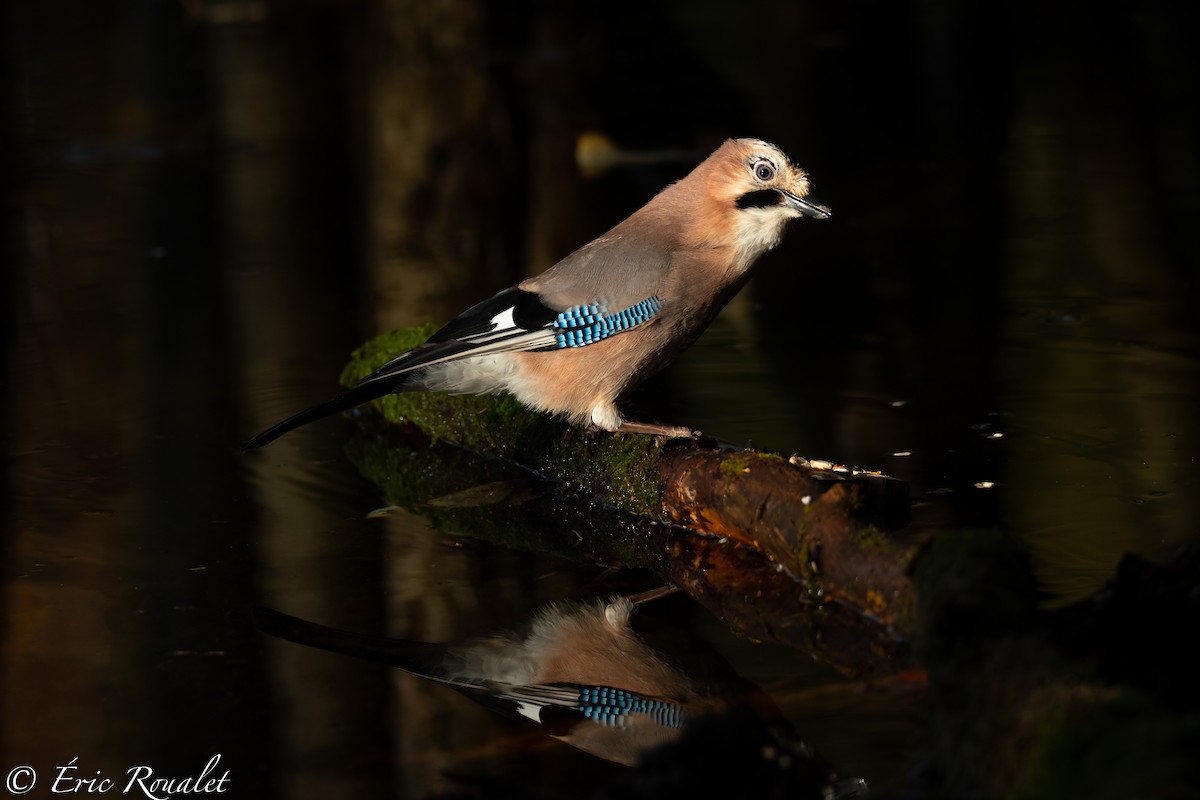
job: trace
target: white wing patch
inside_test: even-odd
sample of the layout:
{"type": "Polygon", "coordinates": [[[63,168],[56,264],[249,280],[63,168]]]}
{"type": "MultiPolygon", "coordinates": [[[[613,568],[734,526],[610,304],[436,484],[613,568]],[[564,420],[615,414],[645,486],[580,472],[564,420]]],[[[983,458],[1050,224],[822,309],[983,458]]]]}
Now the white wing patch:
{"type": "Polygon", "coordinates": [[[543,706],[534,704],[527,703],[523,701],[518,701],[517,709],[517,713],[531,720],[540,724],[540,713],[543,706]]]}
{"type": "Polygon", "coordinates": [[[492,318],[491,322],[496,326],[493,332],[505,330],[510,330],[515,328],[514,311],[513,307],[508,307],[492,318]]]}

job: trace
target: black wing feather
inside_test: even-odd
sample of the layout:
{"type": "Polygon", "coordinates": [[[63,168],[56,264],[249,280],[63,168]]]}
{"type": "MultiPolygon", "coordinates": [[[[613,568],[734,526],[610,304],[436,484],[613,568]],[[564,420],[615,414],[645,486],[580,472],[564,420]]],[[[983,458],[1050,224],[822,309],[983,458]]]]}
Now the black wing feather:
{"type": "Polygon", "coordinates": [[[495,329],[493,318],[512,307],[514,323],[523,330],[533,330],[551,324],[560,312],[546,306],[536,293],[513,287],[473,306],[460,314],[431,336],[427,343],[435,343],[468,338],[489,333],[495,329]]]}
{"type": "Polygon", "coordinates": [[[289,431],[313,421],[354,407],[390,393],[404,391],[413,379],[413,372],[427,365],[469,356],[484,344],[499,345],[547,327],[560,312],[546,306],[536,293],[513,287],[477,304],[461,314],[435,333],[424,343],[386,363],[360,381],[359,385],[336,397],[308,408],[270,427],[243,445],[243,449],[255,449],[266,445],[289,431]],[[496,319],[511,308],[514,327],[489,337],[497,328],[496,319]]]}

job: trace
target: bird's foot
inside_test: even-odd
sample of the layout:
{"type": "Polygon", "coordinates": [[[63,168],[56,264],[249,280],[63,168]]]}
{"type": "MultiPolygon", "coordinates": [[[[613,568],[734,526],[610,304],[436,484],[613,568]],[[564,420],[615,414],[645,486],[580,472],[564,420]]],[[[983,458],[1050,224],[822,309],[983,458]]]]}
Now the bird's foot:
{"type": "Polygon", "coordinates": [[[674,438],[688,438],[695,439],[700,436],[700,432],[686,427],[659,425],[660,424],[623,421],[615,432],[647,434],[674,438]]]}
{"type": "Polygon", "coordinates": [[[635,606],[661,598],[680,591],[680,587],[672,585],[666,585],[633,595],[629,595],[625,598],[635,606]]]}

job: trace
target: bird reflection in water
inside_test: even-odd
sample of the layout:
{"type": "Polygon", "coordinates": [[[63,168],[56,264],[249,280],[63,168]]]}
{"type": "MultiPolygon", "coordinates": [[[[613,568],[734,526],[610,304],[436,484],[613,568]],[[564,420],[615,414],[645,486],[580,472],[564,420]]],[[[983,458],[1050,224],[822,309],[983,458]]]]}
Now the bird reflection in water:
{"type": "Polygon", "coordinates": [[[264,633],[301,644],[383,663],[448,686],[502,715],[535,724],[546,734],[598,757],[654,773],[654,796],[676,793],[690,783],[698,790],[712,787],[715,776],[694,774],[680,767],[707,758],[721,758],[723,771],[738,781],[737,796],[777,796],[841,799],[866,796],[865,781],[837,778],[823,758],[796,736],[775,704],[757,687],[739,677],[728,663],[685,632],[639,617],[635,631],[633,610],[640,604],[673,591],[666,587],[634,596],[545,606],[520,631],[443,644],[396,639],[333,629],[263,608],[257,622],[264,633]],[[767,793],[745,795],[754,783],[767,793]],[[748,763],[731,765],[731,757],[748,763]]]}

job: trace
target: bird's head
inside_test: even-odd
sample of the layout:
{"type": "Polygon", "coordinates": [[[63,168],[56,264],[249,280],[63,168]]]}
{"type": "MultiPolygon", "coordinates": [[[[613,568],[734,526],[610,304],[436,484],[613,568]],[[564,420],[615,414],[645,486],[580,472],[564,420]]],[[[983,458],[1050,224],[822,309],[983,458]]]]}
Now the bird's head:
{"type": "Polygon", "coordinates": [[[690,175],[702,181],[691,189],[702,194],[703,200],[692,229],[696,237],[712,245],[732,247],[737,254],[737,267],[746,268],[764,252],[779,243],[786,222],[797,217],[824,219],[831,217],[830,209],[807,198],[809,191],[808,175],[774,145],[755,139],[732,139],[727,141],[690,175]]]}
{"type": "Polygon", "coordinates": [[[713,189],[731,199],[739,210],[748,211],[763,210],[785,218],[804,216],[816,219],[825,219],[831,216],[830,209],[805,198],[809,191],[809,180],[807,174],[774,145],[755,139],[729,140],[714,156],[720,168],[713,189]]]}

